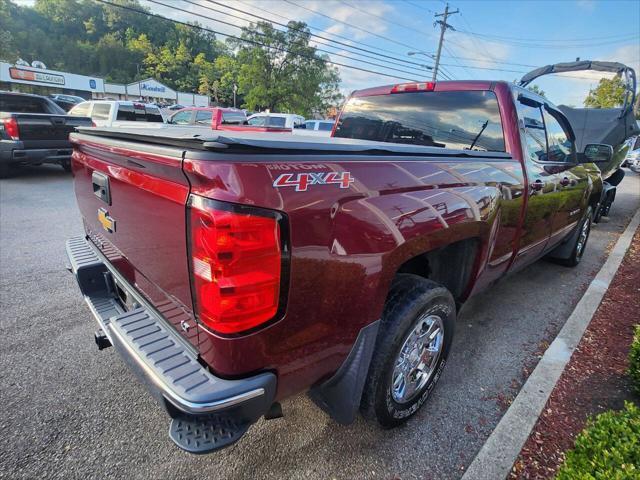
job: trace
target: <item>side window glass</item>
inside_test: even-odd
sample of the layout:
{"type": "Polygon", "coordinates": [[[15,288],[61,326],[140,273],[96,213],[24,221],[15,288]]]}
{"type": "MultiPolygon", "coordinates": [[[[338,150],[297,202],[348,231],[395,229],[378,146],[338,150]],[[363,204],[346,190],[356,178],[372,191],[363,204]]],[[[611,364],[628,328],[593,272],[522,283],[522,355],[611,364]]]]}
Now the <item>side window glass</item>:
{"type": "Polygon", "coordinates": [[[267,117],[261,116],[259,117],[255,117],[248,120],[248,124],[252,126],[264,126],[266,122],[267,117]]]}
{"type": "Polygon", "coordinates": [[[196,124],[203,125],[211,125],[212,121],[212,112],[208,111],[197,111],[195,121],[196,124]]]}
{"type": "Polygon", "coordinates": [[[572,152],[571,143],[566,133],[556,118],[544,109],[544,117],[548,141],[548,161],[557,162],[565,162],[570,161],[572,152]]]}
{"type": "Polygon", "coordinates": [[[90,103],[89,102],[86,102],[79,104],[74,107],[69,111],[69,115],[74,116],[86,116],[89,112],[90,103]]]}
{"type": "Polygon", "coordinates": [[[545,133],[545,128],[542,113],[540,107],[535,107],[518,103],[518,109],[519,115],[524,124],[524,137],[527,156],[534,161],[542,162],[547,161],[547,143],[545,133]]]}
{"type": "Polygon", "coordinates": [[[189,124],[191,119],[192,112],[190,111],[180,111],[172,116],[170,123],[172,124],[183,125],[189,124]]]}

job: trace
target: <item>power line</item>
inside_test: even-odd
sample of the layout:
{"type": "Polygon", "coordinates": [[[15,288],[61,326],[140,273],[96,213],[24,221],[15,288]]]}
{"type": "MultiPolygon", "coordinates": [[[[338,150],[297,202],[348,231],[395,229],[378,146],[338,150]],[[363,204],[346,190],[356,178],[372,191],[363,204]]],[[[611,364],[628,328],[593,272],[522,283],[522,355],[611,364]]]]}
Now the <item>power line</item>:
{"type": "Polygon", "coordinates": [[[357,26],[322,13],[318,11],[296,3],[290,0],[283,0],[286,2],[297,7],[308,11],[336,22],[349,26],[349,27],[366,33],[396,44],[410,49],[415,49],[415,47],[399,41],[378,34],[362,28],[357,26]]]}
{"type": "Polygon", "coordinates": [[[425,34],[430,35],[424,31],[414,28],[414,27],[399,23],[389,19],[383,16],[379,15],[373,13],[355,6],[351,4],[344,0],[338,0],[343,4],[355,10],[370,16],[381,19],[387,23],[411,30],[423,35],[425,34]]]}
{"type": "MultiPolygon", "coordinates": [[[[607,36],[574,38],[557,39],[528,38],[503,36],[470,31],[463,31],[461,32],[483,37],[507,40],[539,42],[552,43],[556,42],[560,43],[576,41],[580,42],[583,41],[602,40],[638,35],[638,33],[630,32],[607,36]]],[[[471,26],[469,30],[473,30],[471,26]]]]}
{"type": "MultiPolygon", "coordinates": [[[[428,67],[430,66],[407,60],[400,59],[355,46],[336,40],[331,39],[317,34],[310,33],[311,36],[343,46],[339,48],[350,48],[370,53],[382,57],[405,63],[422,67],[428,67]]],[[[302,29],[291,28],[287,25],[234,7],[228,6],[213,0],[204,0],[209,3],[221,6],[223,7],[273,24],[296,31],[305,31],[302,29]]],[[[182,0],[187,2],[215,12],[245,21],[251,21],[237,15],[189,1],[190,0],[182,0]]],[[[389,63],[393,63],[385,60],[381,60],[371,56],[351,51],[349,53],[363,56],[367,58],[371,58],[389,63]]],[[[394,62],[393,65],[409,68],[407,65],[400,65],[394,62]]],[[[319,44],[332,47],[334,46],[326,43],[319,44]]]]}
{"type": "MultiPolygon", "coordinates": [[[[347,40],[353,44],[361,45],[394,55],[404,55],[404,54],[377,46],[355,40],[354,39],[337,33],[331,32],[330,34],[335,37],[347,40]]],[[[277,17],[289,21],[295,21],[290,18],[257,6],[254,4],[250,4],[251,8],[277,17]]],[[[327,33],[325,29],[324,29],[307,24],[310,29],[319,31],[323,33],[327,33]]],[[[399,61],[409,63],[416,63],[395,57],[386,57],[389,58],[393,58],[399,61]]],[[[238,9],[224,5],[225,8],[237,10],[238,9]]],[[[265,20],[269,22],[273,20],[265,20]]],[[[252,14],[247,12],[247,14],[252,15],[252,14]]]]}
{"type": "MultiPolygon", "coordinates": [[[[156,0],[146,0],[152,3],[168,8],[202,18],[203,18],[239,29],[244,31],[245,27],[205,15],[193,12],[179,7],[166,4],[156,0]]],[[[406,74],[420,76],[416,72],[398,69],[377,63],[366,61],[368,60],[355,59],[346,55],[321,49],[316,47],[316,50],[320,52],[330,54],[363,63],[406,74]]],[[[185,2],[197,6],[201,6],[197,3],[193,2],[190,0],[182,0],[185,2]]],[[[254,30],[253,32],[263,37],[267,35],[254,30]]],[[[242,19],[246,22],[250,20],[242,19]]]]}
{"type": "MultiPolygon", "coordinates": [[[[458,60],[458,59],[444,43],[443,42],[443,47],[445,51],[449,53],[456,63],[468,73],[471,77],[471,78],[475,79],[475,76],[469,71],[467,67],[461,64],[458,60]]],[[[471,67],[469,68],[473,68],[475,67],[471,67]]]]}
{"type": "MultiPolygon", "coordinates": [[[[491,43],[527,48],[540,49],[557,49],[560,47],[568,49],[569,48],[582,48],[595,47],[616,44],[623,43],[627,41],[639,38],[640,34],[635,34],[616,40],[605,41],[599,42],[581,43],[567,44],[566,42],[561,45],[546,44],[542,44],[539,42],[531,42],[531,43],[520,41],[491,39],[490,37],[487,41],[491,43]]],[[[465,30],[461,30],[458,32],[469,35],[478,35],[477,33],[465,30]]]]}
{"type": "Polygon", "coordinates": [[[129,6],[114,3],[104,0],[94,0],[97,2],[118,8],[138,13],[139,14],[160,19],[192,28],[212,33],[243,42],[260,46],[270,49],[287,53],[296,56],[316,61],[320,61],[324,63],[343,67],[396,79],[414,81],[416,79],[397,76],[341,63],[325,59],[315,56],[310,56],[298,53],[282,48],[270,46],[257,41],[245,39],[198,25],[180,21],[142,10],[137,9],[129,6]]]}
{"type": "Polygon", "coordinates": [[[426,11],[431,13],[435,13],[435,11],[420,5],[408,0],[402,0],[406,3],[415,7],[426,11]]]}

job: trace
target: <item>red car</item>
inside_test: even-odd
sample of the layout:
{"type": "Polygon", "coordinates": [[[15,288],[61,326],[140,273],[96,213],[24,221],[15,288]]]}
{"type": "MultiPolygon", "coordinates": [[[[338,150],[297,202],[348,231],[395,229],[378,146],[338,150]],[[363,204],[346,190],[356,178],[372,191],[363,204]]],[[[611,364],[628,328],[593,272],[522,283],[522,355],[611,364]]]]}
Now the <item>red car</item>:
{"type": "Polygon", "coordinates": [[[359,92],[346,104],[331,138],[206,131],[192,127],[88,129],[72,134],[75,191],[87,234],[67,241],[67,253],[83,294],[100,326],[95,338],[100,349],[113,344],[172,416],[170,436],[177,445],[190,452],[214,451],[236,442],[260,416],[279,417],[281,399],[307,391],[319,407],[340,423],[351,423],[359,410],[388,428],[404,423],[426,402],[445,366],[460,306],[476,293],[547,254],[572,267],[582,258],[603,185],[594,161],[607,161],[605,145],[586,149],[585,157],[576,156],[573,131],[563,114],[543,97],[505,82],[404,83],[359,92]]]}
{"type": "Polygon", "coordinates": [[[168,123],[174,125],[178,125],[185,126],[189,125],[200,126],[209,126],[214,130],[240,131],[283,133],[291,133],[291,129],[279,127],[261,126],[252,126],[247,124],[247,117],[243,111],[237,109],[217,107],[189,107],[178,111],[169,118],[168,123]]]}

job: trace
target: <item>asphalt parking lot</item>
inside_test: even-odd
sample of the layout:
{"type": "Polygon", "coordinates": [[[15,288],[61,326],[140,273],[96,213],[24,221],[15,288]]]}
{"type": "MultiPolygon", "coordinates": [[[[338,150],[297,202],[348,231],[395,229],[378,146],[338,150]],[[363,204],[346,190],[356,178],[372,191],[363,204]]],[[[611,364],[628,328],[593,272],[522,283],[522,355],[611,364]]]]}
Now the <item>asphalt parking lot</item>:
{"type": "Polygon", "coordinates": [[[169,420],[111,349],[99,353],[93,341],[95,325],[71,275],[65,270],[64,239],[83,232],[69,176],[56,166],[27,169],[14,178],[0,181],[0,363],[2,367],[0,394],[3,415],[0,421],[0,478],[199,478],[243,479],[248,478],[377,478],[428,479],[459,478],[501,417],[523,380],[523,370],[535,366],[537,355],[553,339],[604,260],[611,247],[640,204],[640,176],[628,171],[610,215],[594,228],[582,263],[574,270],[541,260],[470,301],[462,313],[449,363],[427,406],[406,426],[387,432],[361,419],[347,427],[335,424],[303,395],[283,402],[285,418],[258,422],[238,444],[216,454],[195,457],[177,449],[167,436],[169,420]]]}

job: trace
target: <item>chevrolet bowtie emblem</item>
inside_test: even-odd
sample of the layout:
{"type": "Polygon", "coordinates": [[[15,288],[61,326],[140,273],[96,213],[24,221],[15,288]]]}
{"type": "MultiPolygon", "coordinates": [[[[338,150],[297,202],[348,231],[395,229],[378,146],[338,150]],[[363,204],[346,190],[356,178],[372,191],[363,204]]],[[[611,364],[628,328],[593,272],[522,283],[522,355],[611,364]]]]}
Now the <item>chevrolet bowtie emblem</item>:
{"type": "Polygon", "coordinates": [[[102,226],[106,231],[110,233],[114,233],[116,229],[116,223],[114,219],[110,217],[107,210],[101,207],[98,211],[98,220],[102,226]]]}

